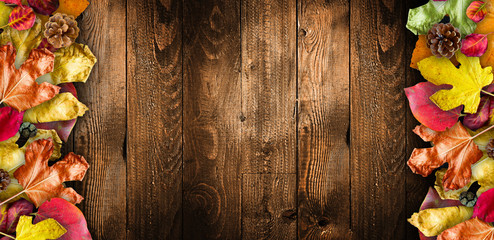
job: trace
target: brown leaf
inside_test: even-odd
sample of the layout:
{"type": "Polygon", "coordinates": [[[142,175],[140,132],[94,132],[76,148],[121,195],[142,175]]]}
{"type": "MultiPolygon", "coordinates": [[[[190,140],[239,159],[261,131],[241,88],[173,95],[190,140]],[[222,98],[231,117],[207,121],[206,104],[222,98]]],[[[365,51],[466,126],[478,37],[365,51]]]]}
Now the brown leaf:
{"type": "Polygon", "coordinates": [[[32,50],[29,57],[19,69],[16,69],[15,64],[16,53],[15,48],[10,44],[0,47],[0,104],[5,103],[18,111],[24,111],[40,104],[52,98],[58,93],[60,88],[48,83],[37,84],[36,79],[41,76],[52,71],[54,64],[54,55],[46,49],[40,50],[32,50]]]}
{"type": "Polygon", "coordinates": [[[438,168],[447,162],[449,166],[443,180],[443,186],[448,189],[456,189],[461,188],[469,183],[471,175],[471,165],[475,163],[482,157],[483,153],[473,141],[475,137],[471,137],[467,130],[459,122],[451,128],[443,132],[436,132],[422,125],[416,127],[413,131],[425,141],[431,141],[435,147],[423,149],[414,149],[410,158],[408,164],[412,171],[425,177],[432,173],[434,169],[438,168]]]}
{"type": "Polygon", "coordinates": [[[444,231],[438,236],[438,240],[455,240],[459,239],[466,240],[494,240],[494,227],[487,223],[477,218],[474,218],[459,224],[451,228],[444,231]]]}
{"type": "Polygon", "coordinates": [[[79,203],[84,199],[73,188],[65,188],[62,183],[66,181],[82,180],[89,166],[84,158],[73,153],[68,154],[63,160],[56,163],[51,167],[48,166],[48,162],[53,150],[53,145],[52,141],[43,139],[32,143],[28,147],[25,155],[26,163],[15,172],[14,176],[24,188],[23,192],[25,192],[34,204],[38,207],[46,201],[56,197],[61,197],[72,203],[79,203]]]}

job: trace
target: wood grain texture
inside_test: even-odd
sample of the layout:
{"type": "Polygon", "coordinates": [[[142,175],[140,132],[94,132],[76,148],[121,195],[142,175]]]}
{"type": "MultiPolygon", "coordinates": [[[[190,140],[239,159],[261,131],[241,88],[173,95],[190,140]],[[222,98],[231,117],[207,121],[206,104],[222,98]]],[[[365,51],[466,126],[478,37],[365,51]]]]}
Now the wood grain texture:
{"type": "Polygon", "coordinates": [[[91,75],[86,84],[76,84],[80,101],[86,104],[90,109],[83,118],[79,120],[73,132],[74,140],[73,149],[76,154],[82,155],[88,160],[90,167],[82,184],[77,182],[76,186],[85,199],[80,206],[87,220],[90,231],[95,239],[120,239],[126,237],[126,169],[125,148],[124,144],[126,135],[126,63],[126,17],[125,0],[93,0],[88,8],[80,19],[81,32],[78,42],[88,45],[98,59],[98,63],[94,67],[91,75]],[[109,35],[113,37],[103,37],[109,35]]]}
{"type": "Polygon", "coordinates": [[[406,83],[405,72],[408,67],[405,58],[405,39],[404,30],[406,15],[405,5],[402,1],[382,0],[351,0],[351,144],[351,179],[352,229],[355,239],[394,239],[398,236],[405,236],[406,232],[405,189],[405,177],[407,153],[406,148],[406,138],[408,130],[405,123],[407,106],[403,89],[406,83]]]}
{"type": "Polygon", "coordinates": [[[241,45],[240,36],[240,2],[225,0],[186,0],[184,7],[184,119],[184,178],[183,220],[184,224],[183,235],[184,239],[239,239],[241,234],[241,186],[240,163],[241,115],[241,64],[240,51],[241,45]]]}
{"type": "Polygon", "coordinates": [[[127,239],[178,239],[182,234],[182,74],[182,0],[154,0],[148,1],[128,0],[127,12],[128,18],[128,40],[127,44],[128,62],[127,87],[128,99],[127,124],[128,130],[127,161],[127,175],[128,233],[127,239]]]}
{"type": "Polygon", "coordinates": [[[243,0],[242,5],[242,53],[242,162],[242,173],[296,173],[296,40],[296,0],[243,0]]]}
{"type": "Polygon", "coordinates": [[[297,239],[296,202],[296,191],[297,187],[296,182],[296,174],[244,174],[242,180],[242,198],[249,201],[242,201],[242,239],[250,240],[251,239],[297,239]]]}
{"type": "Polygon", "coordinates": [[[299,133],[299,186],[298,190],[299,212],[299,230],[298,235],[300,239],[348,239],[350,235],[350,188],[349,165],[349,147],[347,141],[347,132],[350,126],[349,79],[349,1],[299,0],[300,19],[298,48],[299,60],[299,94],[300,108],[298,129],[299,133]]]}

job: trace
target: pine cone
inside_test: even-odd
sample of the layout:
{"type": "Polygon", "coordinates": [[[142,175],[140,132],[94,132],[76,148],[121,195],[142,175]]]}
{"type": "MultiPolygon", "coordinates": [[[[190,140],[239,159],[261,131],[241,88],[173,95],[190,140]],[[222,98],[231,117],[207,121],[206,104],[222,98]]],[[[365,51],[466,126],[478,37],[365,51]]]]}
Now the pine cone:
{"type": "Polygon", "coordinates": [[[429,47],[434,55],[438,57],[442,57],[451,58],[455,53],[455,52],[461,48],[461,35],[458,29],[451,24],[438,23],[433,26],[429,31],[427,35],[427,47],[429,47]]]}
{"type": "Polygon", "coordinates": [[[8,185],[9,185],[11,181],[9,173],[3,169],[0,169],[0,191],[2,191],[6,190],[8,185]]]}
{"type": "Polygon", "coordinates": [[[73,16],[60,13],[56,13],[58,14],[53,15],[45,25],[46,31],[45,29],[44,36],[48,39],[46,40],[56,48],[61,48],[70,46],[75,40],[79,34],[79,29],[75,20],[73,16]]]}
{"type": "Polygon", "coordinates": [[[491,158],[494,158],[494,139],[491,139],[486,146],[486,151],[487,155],[491,158]]]}

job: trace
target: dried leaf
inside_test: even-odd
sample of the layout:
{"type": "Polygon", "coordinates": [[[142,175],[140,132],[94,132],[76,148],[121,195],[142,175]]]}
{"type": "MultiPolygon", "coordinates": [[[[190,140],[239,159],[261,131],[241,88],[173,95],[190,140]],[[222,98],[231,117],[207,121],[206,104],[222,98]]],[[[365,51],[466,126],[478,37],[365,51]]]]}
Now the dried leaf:
{"type": "Polygon", "coordinates": [[[54,13],[64,13],[69,15],[73,15],[75,18],[79,16],[89,5],[89,2],[86,0],[60,0],[60,6],[56,12],[54,13]]]}
{"type": "Polygon", "coordinates": [[[57,50],[57,48],[56,48],[47,41],[47,38],[43,38],[37,49],[48,49],[50,52],[55,53],[57,50]]]}
{"type": "Polygon", "coordinates": [[[20,31],[30,29],[34,25],[36,18],[36,16],[32,8],[22,5],[17,5],[12,11],[9,18],[9,23],[8,25],[13,28],[20,31]]]}
{"type": "Polygon", "coordinates": [[[489,222],[494,222],[494,189],[491,189],[481,194],[477,201],[476,205],[474,207],[473,218],[478,218],[484,221],[489,222]]]}
{"type": "Polygon", "coordinates": [[[408,164],[412,171],[425,177],[429,175],[435,169],[441,167],[444,163],[448,163],[449,167],[443,180],[444,187],[448,189],[457,189],[463,187],[470,182],[471,172],[471,165],[478,161],[482,157],[483,153],[479,149],[466,129],[459,122],[451,128],[443,132],[436,132],[422,125],[416,127],[413,131],[425,141],[433,142],[433,148],[419,149],[414,149],[410,158],[408,164]]]}
{"type": "Polygon", "coordinates": [[[480,93],[483,87],[492,83],[493,79],[492,68],[490,67],[484,68],[480,67],[479,58],[473,57],[467,57],[462,54],[457,54],[457,58],[461,65],[458,70],[448,59],[444,58],[430,57],[421,61],[418,63],[419,69],[424,78],[436,85],[450,84],[454,87],[449,90],[440,90],[429,98],[443,110],[448,111],[464,104],[464,111],[467,113],[476,113],[480,100],[480,93]]]}
{"type": "Polygon", "coordinates": [[[486,14],[487,14],[486,3],[482,1],[473,1],[469,6],[467,9],[466,13],[468,17],[472,20],[477,23],[483,20],[486,14]]]}
{"type": "Polygon", "coordinates": [[[3,61],[2,65],[0,68],[0,76],[3,76],[0,80],[0,87],[3,91],[0,94],[0,103],[4,102],[18,111],[24,111],[40,104],[54,97],[59,91],[59,87],[47,83],[37,84],[35,80],[40,76],[53,70],[53,62],[54,56],[48,50],[33,50],[28,59],[21,67],[19,70],[15,68],[14,63],[16,54],[13,46],[7,45],[0,48],[0,57],[3,61]]]}
{"type": "Polygon", "coordinates": [[[28,216],[21,216],[16,231],[17,237],[16,235],[16,240],[39,240],[58,239],[66,233],[66,229],[62,226],[54,219],[47,219],[34,225],[32,223],[32,217],[28,216]]]}
{"type": "Polygon", "coordinates": [[[88,230],[86,221],[83,214],[76,206],[69,202],[63,199],[59,198],[55,198],[46,202],[41,205],[35,218],[34,223],[37,223],[43,220],[51,218],[54,219],[62,225],[67,231],[67,233],[57,240],[88,240],[92,239],[92,238],[88,230]]]}
{"type": "Polygon", "coordinates": [[[69,47],[60,49],[55,52],[55,58],[54,71],[41,77],[37,79],[38,83],[47,82],[56,85],[63,83],[74,82],[86,82],[90,74],[93,67],[97,61],[96,57],[92,53],[88,46],[82,45],[83,44],[74,43],[69,47]]]}
{"type": "Polygon", "coordinates": [[[0,232],[11,234],[15,232],[20,218],[22,216],[28,215],[32,213],[34,209],[34,205],[28,201],[24,199],[20,199],[10,204],[5,204],[1,206],[0,216],[0,232]]]}
{"type": "Polygon", "coordinates": [[[464,39],[463,38],[462,43],[461,52],[464,54],[469,57],[479,57],[485,54],[486,51],[488,46],[488,42],[487,35],[474,33],[469,35],[464,39]]]}
{"type": "Polygon", "coordinates": [[[45,123],[59,121],[66,121],[70,120],[75,119],[84,115],[84,113],[88,110],[87,106],[80,102],[70,93],[62,93],[57,95],[52,99],[44,103],[37,106],[26,111],[23,118],[24,122],[39,123],[45,123]]]}
{"type": "Polygon", "coordinates": [[[0,2],[0,26],[3,26],[8,25],[10,14],[12,12],[12,8],[8,6],[6,6],[4,2],[0,2]]]}
{"type": "Polygon", "coordinates": [[[0,109],[0,142],[8,139],[12,137],[17,133],[19,128],[23,121],[22,121],[24,113],[25,112],[20,112],[13,109],[14,108],[7,107],[3,107],[1,108],[0,109]]]}
{"type": "Polygon", "coordinates": [[[494,228],[489,224],[478,219],[479,218],[474,218],[459,224],[451,228],[444,231],[438,236],[438,240],[460,240],[458,239],[465,240],[494,240],[494,228]]]}
{"type": "Polygon", "coordinates": [[[6,45],[12,43],[16,49],[17,55],[15,62],[16,68],[20,68],[23,63],[25,62],[32,50],[36,48],[40,43],[42,39],[42,23],[40,19],[36,19],[34,26],[28,30],[23,31],[19,31],[15,29],[8,27],[3,30],[5,30],[0,36],[0,45],[6,45]]]}
{"type": "Polygon", "coordinates": [[[494,102],[491,97],[485,96],[483,98],[482,96],[477,112],[474,114],[468,114],[464,117],[463,121],[463,125],[467,127],[472,130],[476,130],[480,128],[486,124],[489,120],[492,113],[493,113],[494,107],[494,102]]]}
{"type": "Polygon", "coordinates": [[[48,161],[53,152],[53,143],[49,140],[38,140],[28,146],[25,157],[27,162],[15,171],[14,176],[24,188],[24,192],[28,195],[31,201],[38,207],[46,201],[56,197],[60,197],[65,199],[72,203],[78,203],[82,201],[83,197],[76,193],[74,189],[70,188],[65,188],[62,183],[66,181],[81,181],[89,167],[89,165],[83,157],[70,153],[62,160],[49,167],[48,161]]]}
{"type": "MultiPolygon", "coordinates": [[[[412,55],[410,67],[415,68],[413,69],[418,69],[418,62],[429,57],[433,56],[432,52],[431,52],[430,48],[427,47],[427,44],[426,35],[419,35],[415,48],[412,55]]],[[[459,65],[458,61],[457,61],[455,56],[454,56],[450,58],[450,60],[455,66],[459,65]]]]}
{"type": "Polygon", "coordinates": [[[482,67],[494,67],[494,35],[488,35],[487,40],[488,38],[488,46],[486,51],[480,58],[480,62],[482,67]]]}
{"type": "Polygon", "coordinates": [[[413,214],[408,220],[409,223],[416,227],[427,237],[431,237],[439,235],[443,231],[452,227],[471,218],[473,212],[473,208],[462,206],[452,206],[454,207],[434,208],[426,209],[413,214]]]}
{"type": "Polygon", "coordinates": [[[28,0],[29,6],[30,6],[38,13],[45,15],[50,15],[58,9],[59,5],[59,0],[28,0]]]}
{"type": "Polygon", "coordinates": [[[451,128],[459,119],[463,107],[461,106],[449,111],[443,111],[435,104],[429,98],[438,91],[452,88],[447,85],[437,86],[429,82],[423,82],[405,89],[405,93],[409,101],[411,110],[416,119],[425,126],[435,131],[444,131],[448,128],[451,128]]]}

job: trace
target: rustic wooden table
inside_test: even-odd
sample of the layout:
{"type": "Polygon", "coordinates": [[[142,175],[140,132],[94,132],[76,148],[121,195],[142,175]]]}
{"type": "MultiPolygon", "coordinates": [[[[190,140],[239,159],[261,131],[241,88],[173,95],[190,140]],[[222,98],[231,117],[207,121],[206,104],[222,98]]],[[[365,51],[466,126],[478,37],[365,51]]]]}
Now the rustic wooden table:
{"type": "Polygon", "coordinates": [[[418,239],[418,233],[405,219],[418,209],[431,182],[411,172],[405,164],[413,148],[424,144],[411,131],[417,123],[410,112],[403,88],[422,80],[419,73],[409,67],[409,60],[417,38],[405,28],[408,10],[427,1],[370,0],[92,0],[89,8],[80,19],[82,29],[81,42],[89,45],[99,60],[87,84],[77,85],[80,98],[92,109],[79,122],[65,150],[86,156],[91,166],[85,181],[74,185],[87,199],[80,205],[95,239],[418,239]]]}

